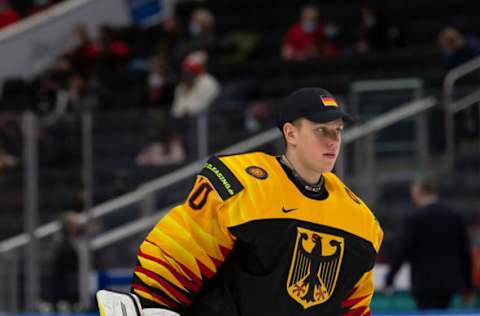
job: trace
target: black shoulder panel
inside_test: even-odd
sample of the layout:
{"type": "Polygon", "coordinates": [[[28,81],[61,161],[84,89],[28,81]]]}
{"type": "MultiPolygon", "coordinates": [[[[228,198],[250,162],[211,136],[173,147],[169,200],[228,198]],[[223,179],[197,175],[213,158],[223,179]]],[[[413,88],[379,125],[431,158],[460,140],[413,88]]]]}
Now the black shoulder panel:
{"type": "Polygon", "coordinates": [[[227,167],[218,157],[213,156],[206,162],[200,174],[208,179],[212,184],[221,197],[224,201],[228,199],[238,193],[242,191],[244,187],[231,171],[227,167]]]}

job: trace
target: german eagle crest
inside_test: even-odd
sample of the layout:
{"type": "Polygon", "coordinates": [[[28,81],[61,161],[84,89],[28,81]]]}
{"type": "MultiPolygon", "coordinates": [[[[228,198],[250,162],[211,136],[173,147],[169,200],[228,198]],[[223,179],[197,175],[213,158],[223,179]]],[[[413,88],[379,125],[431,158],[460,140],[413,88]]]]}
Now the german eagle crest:
{"type": "Polygon", "coordinates": [[[344,251],[344,239],[338,236],[317,232],[303,228],[297,227],[296,243],[290,267],[287,283],[287,291],[291,297],[306,309],[325,302],[330,298],[335,288],[340,269],[344,251]]]}

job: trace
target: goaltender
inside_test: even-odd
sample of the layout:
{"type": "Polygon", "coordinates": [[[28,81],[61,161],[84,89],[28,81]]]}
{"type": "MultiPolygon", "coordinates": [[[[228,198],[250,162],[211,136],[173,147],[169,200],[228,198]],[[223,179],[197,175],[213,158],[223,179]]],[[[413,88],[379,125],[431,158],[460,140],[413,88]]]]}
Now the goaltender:
{"type": "Polygon", "coordinates": [[[278,124],[286,143],[286,152],[278,157],[259,152],[213,157],[206,163],[185,203],[173,209],[159,221],[140,246],[138,252],[138,263],[135,270],[130,294],[101,290],[97,295],[102,316],[130,316],[171,315],[194,316],[337,315],[370,315],[369,305],[374,291],[372,270],[383,236],[383,232],[371,211],[340,179],[331,172],[339,153],[344,125],[352,120],[328,91],[320,88],[303,88],[292,93],[278,105],[278,124]]]}

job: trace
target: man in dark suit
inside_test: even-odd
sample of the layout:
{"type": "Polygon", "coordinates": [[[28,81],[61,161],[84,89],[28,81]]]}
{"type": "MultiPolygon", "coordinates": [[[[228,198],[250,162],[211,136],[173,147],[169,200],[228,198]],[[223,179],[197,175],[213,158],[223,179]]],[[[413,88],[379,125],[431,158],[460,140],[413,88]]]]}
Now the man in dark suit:
{"type": "Polygon", "coordinates": [[[418,210],[406,217],[404,224],[403,238],[397,255],[392,262],[390,270],[386,278],[386,289],[391,288],[395,276],[403,262],[408,261],[411,265],[411,291],[419,309],[444,309],[449,307],[454,294],[459,293],[464,293],[464,300],[468,300],[472,291],[472,259],[470,249],[470,245],[465,222],[461,216],[439,203],[439,196],[435,181],[429,177],[413,181],[410,190],[412,200],[418,210]]]}

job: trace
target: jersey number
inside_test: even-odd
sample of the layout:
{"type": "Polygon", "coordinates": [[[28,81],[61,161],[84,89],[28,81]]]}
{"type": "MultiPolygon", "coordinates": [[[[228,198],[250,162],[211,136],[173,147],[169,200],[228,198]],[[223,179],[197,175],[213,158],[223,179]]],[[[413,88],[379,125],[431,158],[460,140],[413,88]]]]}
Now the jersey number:
{"type": "Polygon", "coordinates": [[[191,208],[195,210],[199,210],[203,208],[206,203],[209,194],[212,190],[212,187],[208,184],[210,183],[204,183],[199,186],[191,196],[188,201],[191,208]]]}

